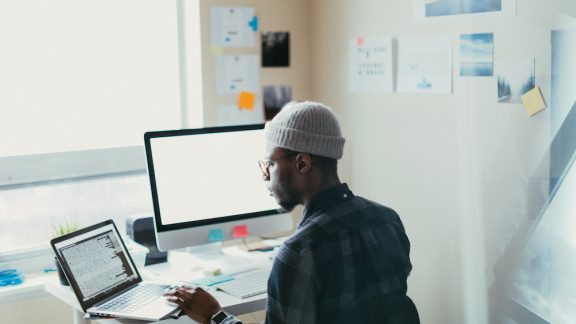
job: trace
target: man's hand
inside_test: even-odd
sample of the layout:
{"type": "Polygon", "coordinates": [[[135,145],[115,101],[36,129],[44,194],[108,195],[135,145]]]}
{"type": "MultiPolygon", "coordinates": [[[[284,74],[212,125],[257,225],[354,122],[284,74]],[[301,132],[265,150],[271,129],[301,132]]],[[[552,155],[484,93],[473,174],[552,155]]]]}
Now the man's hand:
{"type": "Polygon", "coordinates": [[[173,292],[164,295],[168,297],[168,301],[172,302],[180,306],[180,307],[189,317],[198,322],[209,324],[212,316],[219,312],[221,308],[217,300],[210,294],[201,288],[200,287],[194,288],[186,286],[182,286],[173,292]]]}

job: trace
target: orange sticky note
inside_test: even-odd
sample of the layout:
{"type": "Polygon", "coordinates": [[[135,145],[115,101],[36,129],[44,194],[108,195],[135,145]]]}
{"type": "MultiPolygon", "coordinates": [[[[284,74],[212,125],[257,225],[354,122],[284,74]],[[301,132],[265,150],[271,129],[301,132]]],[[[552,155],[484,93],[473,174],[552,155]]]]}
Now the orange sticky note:
{"type": "Polygon", "coordinates": [[[252,110],[254,110],[255,94],[251,92],[243,91],[241,91],[239,95],[238,101],[238,105],[239,109],[252,110]]]}

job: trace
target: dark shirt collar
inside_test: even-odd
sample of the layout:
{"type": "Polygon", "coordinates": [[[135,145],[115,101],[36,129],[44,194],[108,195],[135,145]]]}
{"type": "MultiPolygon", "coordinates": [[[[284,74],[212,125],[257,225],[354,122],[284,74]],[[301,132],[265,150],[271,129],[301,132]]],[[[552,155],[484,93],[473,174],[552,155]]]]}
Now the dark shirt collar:
{"type": "Polygon", "coordinates": [[[310,218],[310,216],[318,212],[324,212],[337,205],[344,201],[351,199],[355,195],[349,190],[347,183],[343,183],[329,188],[316,194],[305,207],[303,211],[301,219],[298,225],[298,229],[310,218]]]}

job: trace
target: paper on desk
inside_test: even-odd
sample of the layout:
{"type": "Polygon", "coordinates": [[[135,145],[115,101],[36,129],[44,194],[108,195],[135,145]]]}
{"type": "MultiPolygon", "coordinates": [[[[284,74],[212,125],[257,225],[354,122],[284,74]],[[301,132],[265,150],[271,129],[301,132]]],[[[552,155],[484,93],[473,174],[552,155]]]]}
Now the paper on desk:
{"type": "Polygon", "coordinates": [[[171,252],[169,255],[169,263],[162,265],[147,267],[146,271],[156,278],[161,279],[166,282],[174,282],[193,283],[206,277],[204,270],[209,268],[218,267],[221,271],[223,275],[232,275],[254,269],[254,265],[240,257],[235,257],[221,253],[217,254],[205,256],[205,258],[199,258],[187,252],[171,252]]]}

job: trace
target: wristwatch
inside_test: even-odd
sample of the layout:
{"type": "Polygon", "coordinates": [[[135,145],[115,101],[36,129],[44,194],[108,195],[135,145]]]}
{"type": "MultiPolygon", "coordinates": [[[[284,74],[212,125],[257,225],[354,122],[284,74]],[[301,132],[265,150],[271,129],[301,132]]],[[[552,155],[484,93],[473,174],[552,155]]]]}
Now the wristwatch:
{"type": "Polygon", "coordinates": [[[229,315],[222,310],[221,310],[211,318],[211,320],[210,324],[220,324],[224,322],[228,317],[229,315]]]}

